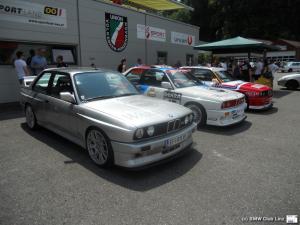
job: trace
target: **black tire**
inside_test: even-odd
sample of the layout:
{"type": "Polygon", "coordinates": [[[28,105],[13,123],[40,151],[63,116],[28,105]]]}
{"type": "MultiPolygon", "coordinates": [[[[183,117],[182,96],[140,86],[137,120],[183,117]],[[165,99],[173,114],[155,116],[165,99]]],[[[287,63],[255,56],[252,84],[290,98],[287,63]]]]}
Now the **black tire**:
{"type": "Polygon", "coordinates": [[[193,102],[185,105],[185,106],[193,111],[194,115],[194,120],[197,124],[198,128],[204,127],[206,124],[207,120],[207,116],[205,108],[201,105],[197,103],[193,103],[193,102]],[[197,118],[200,116],[200,117],[198,120],[197,118]]]}
{"type": "Polygon", "coordinates": [[[34,112],[32,106],[28,104],[27,106],[26,104],[25,111],[26,123],[29,129],[33,130],[37,129],[38,126],[36,117],[34,112]]]}
{"type": "Polygon", "coordinates": [[[292,90],[294,90],[298,88],[299,87],[299,83],[295,80],[291,80],[287,81],[286,85],[287,89],[292,90]]]}
{"type": "Polygon", "coordinates": [[[293,72],[293,70],[292,69],[288,69],[288,72],[293,72]]]}
{"type": "Polygon", "coordinates": [[[109,139],[105,134],[104,132],[99,129],[95,128],[90,128],[86,133],[86,148],[91,159],[94,163],[103,168],[107,168],[113,165],[114,163],[114,156],[110,140],[109,139]]]}

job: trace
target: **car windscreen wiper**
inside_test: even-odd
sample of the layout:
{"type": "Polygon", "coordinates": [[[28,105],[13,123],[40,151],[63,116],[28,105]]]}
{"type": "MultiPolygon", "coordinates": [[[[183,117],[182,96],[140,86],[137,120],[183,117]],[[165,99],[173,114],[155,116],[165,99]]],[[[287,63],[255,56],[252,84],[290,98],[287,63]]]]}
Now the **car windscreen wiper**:
{"type": "Polygon", "coordinates": [[[85,102],[96,100],[106,99],[113,98],[116,96],[96,96],[98,97],[93,97],[82,100],[85,102]]]}
{"type": "Polygon", "coordinates": [[[127,96],[138,95],[138,93],[125,93],[127,94],[123,94],[114,96],[115,97],[123,97],[127,96]]]}

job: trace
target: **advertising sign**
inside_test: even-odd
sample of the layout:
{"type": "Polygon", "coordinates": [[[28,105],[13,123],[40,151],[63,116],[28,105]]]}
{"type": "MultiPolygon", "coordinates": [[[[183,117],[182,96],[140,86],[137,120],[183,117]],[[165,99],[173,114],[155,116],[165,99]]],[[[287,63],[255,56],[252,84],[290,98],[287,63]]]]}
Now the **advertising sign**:
{"type": "Polygon", "coordinates": [[[194,46],[195,44],[195,36],[183,33],[173,32],[171,32],[171,43],[176,44],[183,45],[194,46]]]}
{"type": "Polygon", "coordinates": [[[144,39],[151,40],[155,41],[166,42],[166,30],[154,27],[147,26],[139,24],[137,24],[137,38],[140,39],[144,39]]]}
{"type": "Polygon", "coordinates": [[[0,21],[4,21],[24,23],[36,25],[42,25],[63,28],[67,28],[66,10],[52,5],[51,6],[38,4],[25,1],[17,0],[0,0],[0,21]]]}
{"type": "Polygon", "coordinates": [[[119,52],[123,51],[126,47],[128,42],[128,26],[127,17],[125,17],[109,13],[105,13],[105,18],[106,38],[107,42],[110,48],[114,51],[119,52]]]}

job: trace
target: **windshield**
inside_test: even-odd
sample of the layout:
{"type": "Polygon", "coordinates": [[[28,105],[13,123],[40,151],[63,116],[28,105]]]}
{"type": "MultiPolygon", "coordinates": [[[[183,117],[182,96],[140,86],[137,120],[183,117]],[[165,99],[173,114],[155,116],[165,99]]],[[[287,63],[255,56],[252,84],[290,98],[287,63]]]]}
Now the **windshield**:
{"type": "Polygon", "coordinates": [[[222,70],[220,71],[214,71],[219,75],[220,79],[224,82],[227,82],[234,81],[233,77],[231,75],[228,71],[224,71],[222,70]]]}
{"type": "Polygon", "coordinates": [[[81,101],[89,101],[93,100],[125,96],[138,94],[138,92],[135,88],[125,77],[118,73],[110,72],[87,72],[85,73],[79,73],[74,76],[74,78],[78,94],[81,101]]]}
{"type": "Polygon", "coordinates": [[[169,71],[168,70],[168,74],[170,78],[173,82],[176,87],[178,88],[182,88],[196,86],[203,84],[196,78],[189,73],[188,72],[184,72],[184,73],[179,71],[173,70],[169,71]]]}

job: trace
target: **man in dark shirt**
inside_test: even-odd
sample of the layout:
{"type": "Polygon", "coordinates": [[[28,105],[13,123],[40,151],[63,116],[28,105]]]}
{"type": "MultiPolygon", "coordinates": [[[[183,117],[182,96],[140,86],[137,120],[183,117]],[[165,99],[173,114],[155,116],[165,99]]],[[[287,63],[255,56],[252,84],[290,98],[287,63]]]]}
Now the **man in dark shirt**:
{"type": "Polygon", "coordinates": [[[245,60],[243,64],[240,66],[242,75],[242,79],[245,81],[249,81],[248,82],[252,80],[251,66],[248,60],[245,60]]]}
{"type": "Polygon", "coordinates": [[[63,56],[59,55],[59,57],[58,55],[56,59],[57,65],[58,68],[63,67],[68,67],[68,66],[63,60],[63,56]]]}

